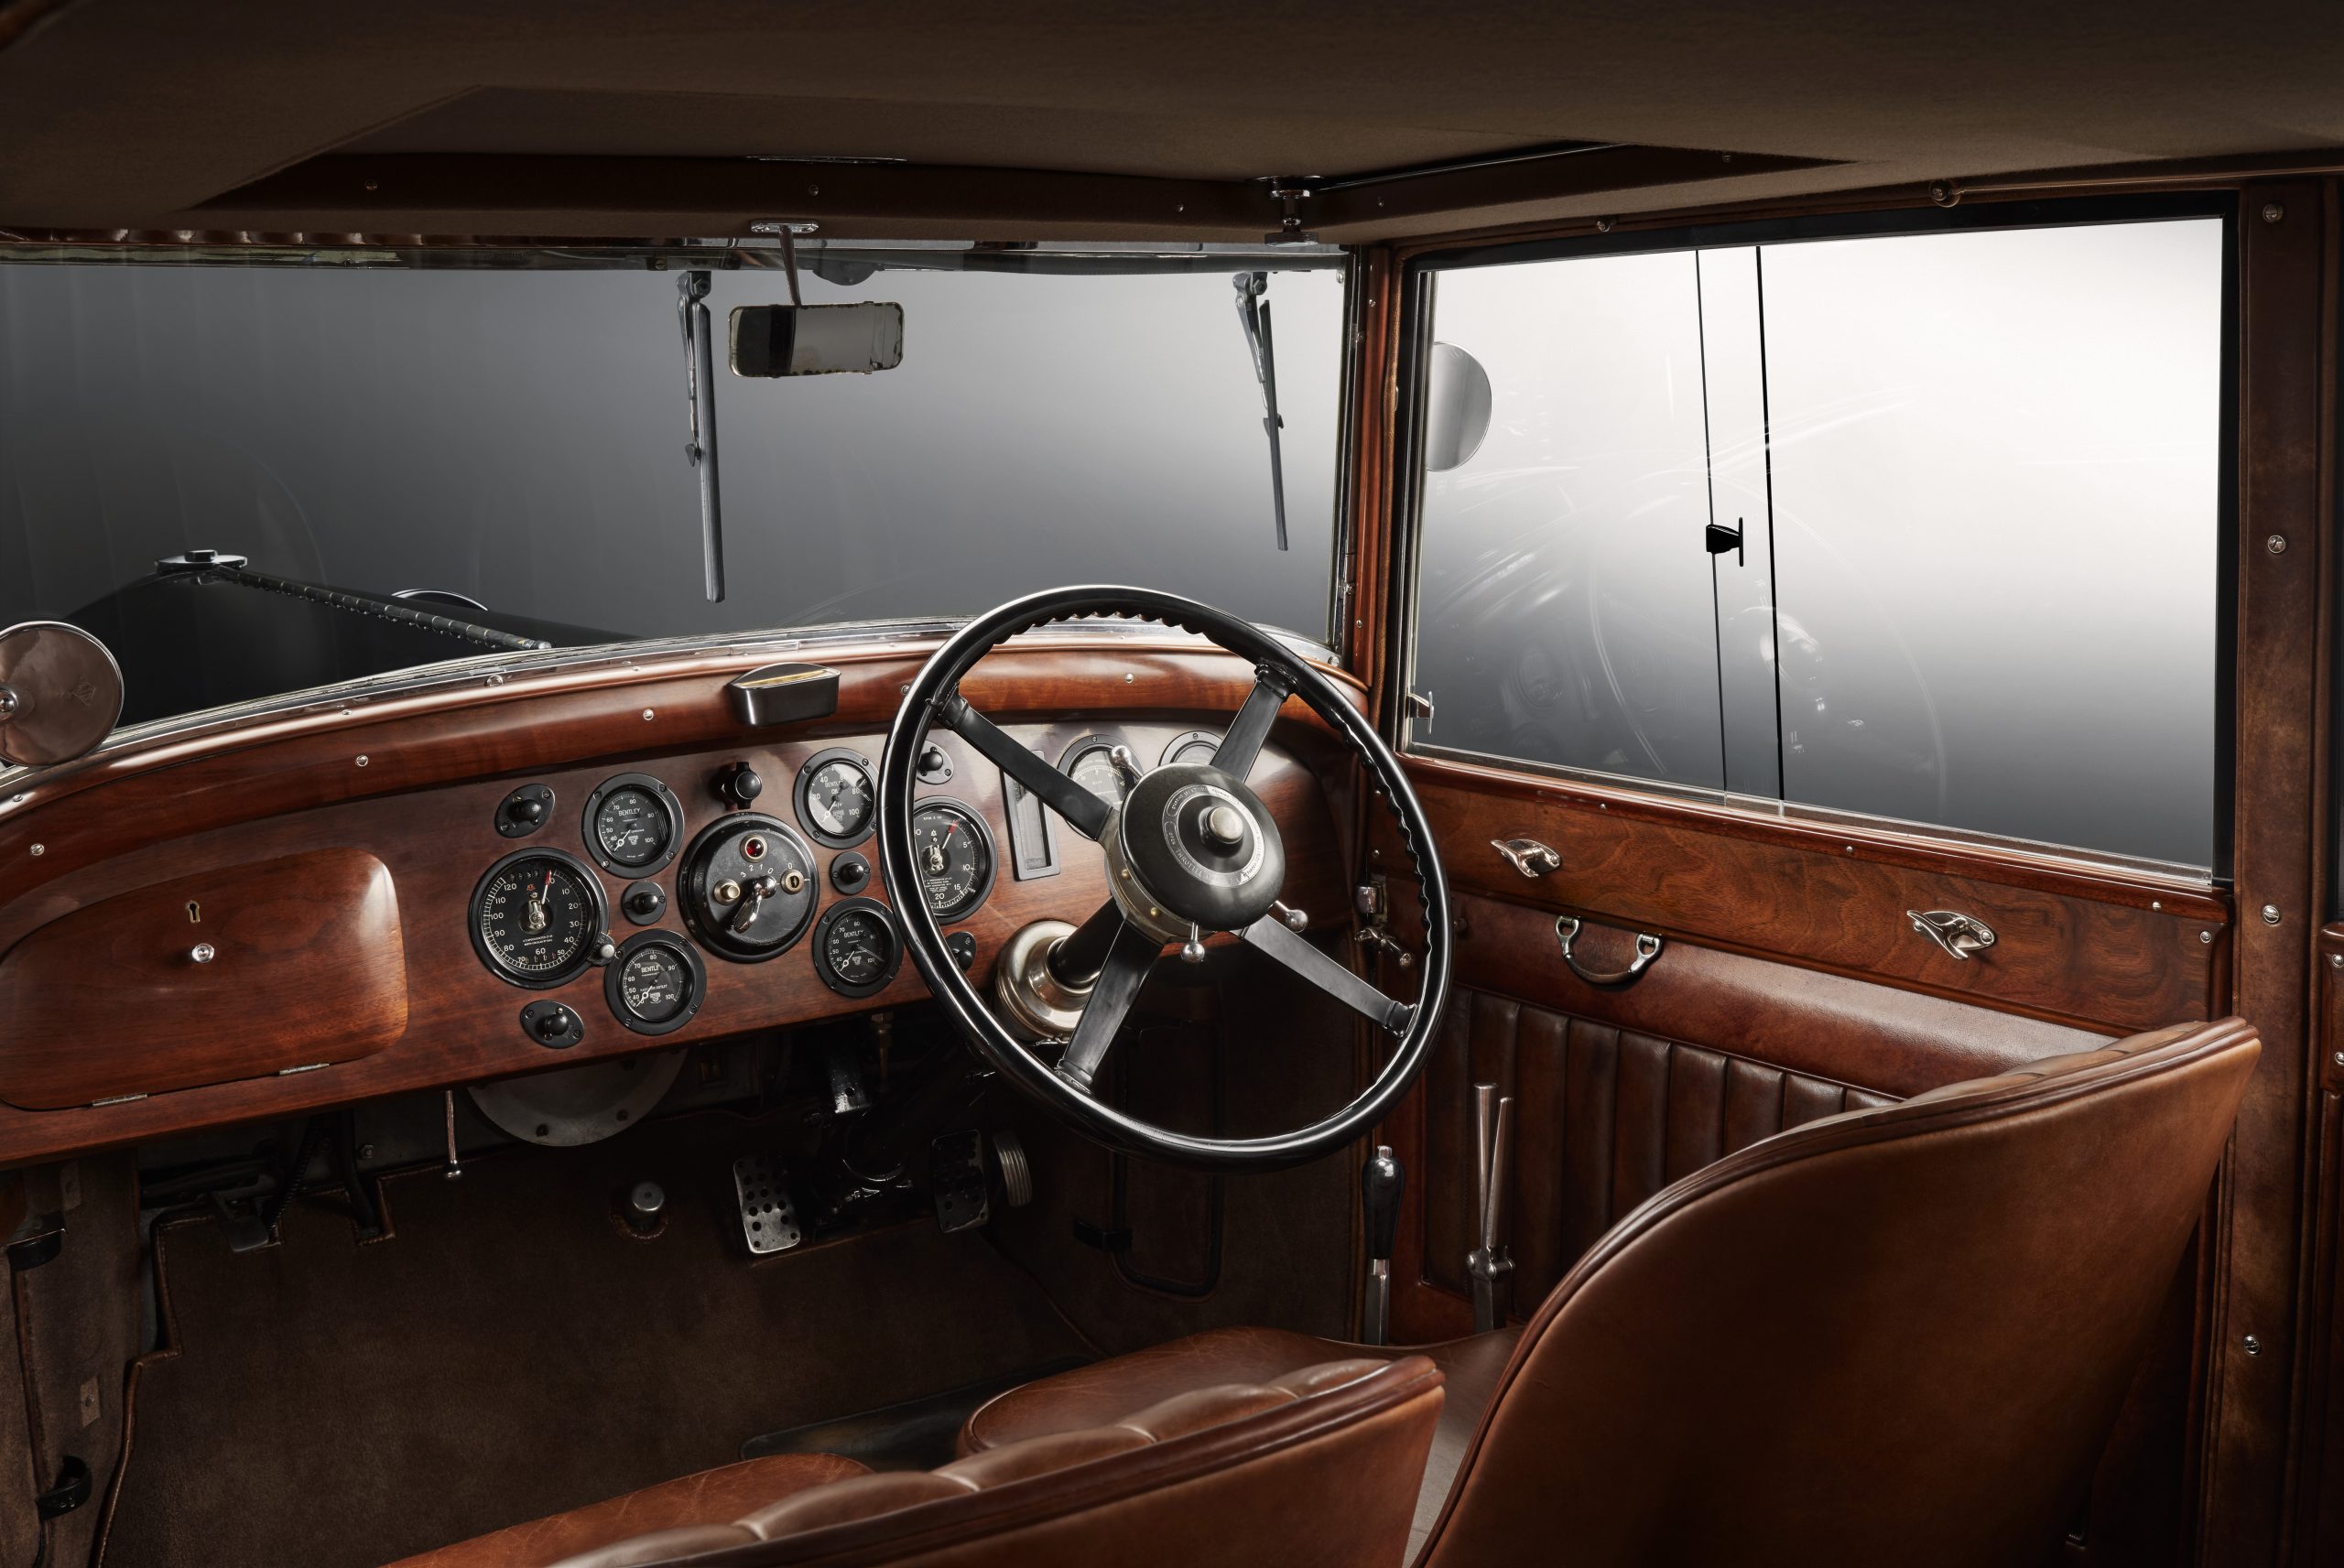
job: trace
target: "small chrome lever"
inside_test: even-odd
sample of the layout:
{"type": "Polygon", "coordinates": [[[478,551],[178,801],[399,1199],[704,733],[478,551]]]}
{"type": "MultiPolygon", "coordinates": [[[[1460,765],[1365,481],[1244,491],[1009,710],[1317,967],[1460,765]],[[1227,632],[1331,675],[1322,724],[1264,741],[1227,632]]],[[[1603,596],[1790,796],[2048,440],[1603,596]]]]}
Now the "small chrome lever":
{"type": "Polygon", "coordinates": [[[1560,869],[1562,859],[1557,850],[1536,839],[1519,838],[1508,839],[1492,839],[1490,844],[1525,879],[1536,879],[1551,874],[1560,869]]]}
{"type": "Polygon", "coordinates": [[[1943,910],[1922,912],[1909,910],[1905,913],[1915,930],[1926,936],[1957,961],[1968,961],[1973,955],[1994,946],[1997,937],[1992,929],[1975,917],[1958,912],[1943,910]]]}
{"type": "Polygon", "coordinates": [[[744,935],[754,926],[765,900],[776,894],[781,889],[776,878],[767,872],[746,885],[746,900],[728,928],[735,935],[744,935]]]}

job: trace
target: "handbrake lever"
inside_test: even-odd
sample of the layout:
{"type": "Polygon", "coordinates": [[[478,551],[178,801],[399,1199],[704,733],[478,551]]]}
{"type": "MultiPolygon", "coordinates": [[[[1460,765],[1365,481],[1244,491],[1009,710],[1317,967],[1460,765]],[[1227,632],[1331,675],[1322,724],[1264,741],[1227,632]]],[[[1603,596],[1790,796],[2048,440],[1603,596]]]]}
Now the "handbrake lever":
{"type": "Polygon", "coordinates": [[[1389,1341],[1390,1268],[1405,1179],[1404,1173],[1390,1146],[1379,1145],[1362,1170],[1362,1195],[1369,1258],[1368,1272],[1362,1311],[1362,1342],[1382,1346],[1389,1341]]]}
{"type": "Polygon", "coordinates": [[[1478,1244],[1466,1260],[1471,1284],[1476,1332],[1487,1333],[1503,1325],[1510,1313],[1514,1264],[1502,1240],[1506,1175],[1510,1166],[1514,1098],[1501,1096],[1497,1084],[1474,1085],[1476,1179],[1473,1218],[1478,1244]]]}

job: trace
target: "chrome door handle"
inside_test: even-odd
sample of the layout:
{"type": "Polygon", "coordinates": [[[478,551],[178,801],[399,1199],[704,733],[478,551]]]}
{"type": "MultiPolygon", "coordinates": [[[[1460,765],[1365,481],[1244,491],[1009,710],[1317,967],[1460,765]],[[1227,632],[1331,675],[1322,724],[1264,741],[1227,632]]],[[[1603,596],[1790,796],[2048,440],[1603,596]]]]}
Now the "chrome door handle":
{"type": "Polygon", "coordinates": [[[1508,839],[1492,839],[1491,844],[1522,877],[1534,880],[1552,873],[1560,869],[1562,860],[1558,852],[1547,845],[1531,838],[1518,838],[1508,839]]]}
{"type": "Polygon", "coordinates": [[[1588,970],[1574,956],[1574,944],[1581,929],[1581,921],[1567,915],[1557,918],[1556,930],[1563,959],[1575,976],[1592,988],[1606,989],[1622,989],[1641,979],[1663,949],[1666,938],[1654,934],[1637,933],[1635,938],[1635,957],[1625,970],[1605,973],[1588,970]]]}
{"type": "Polygon", "coordinates": [[[1905,913],[1915,930],[1927,937],[1957,961],[1968,961],[1973,955],[1994,946],[1997,938],[1992,929],[1975,917],[1958,912],[1943,910],[1922,912],[1909,910],[1905,913]]]}

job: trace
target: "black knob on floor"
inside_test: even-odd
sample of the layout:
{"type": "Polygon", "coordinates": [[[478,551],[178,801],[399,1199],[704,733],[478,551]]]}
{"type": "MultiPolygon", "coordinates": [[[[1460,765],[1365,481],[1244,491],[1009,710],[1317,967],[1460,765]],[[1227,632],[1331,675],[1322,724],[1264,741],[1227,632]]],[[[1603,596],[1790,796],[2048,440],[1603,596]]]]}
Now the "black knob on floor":
{"type": "Polygon", "coordinates": [[[649,1236],[657,1233],[661,1227],[664,1217],[665,1196],[663,1189],[655,1182],[644,1181],[635,1184],[629,1193],[623,1213],[629,1228],[637,1235],[649,1236]]]}

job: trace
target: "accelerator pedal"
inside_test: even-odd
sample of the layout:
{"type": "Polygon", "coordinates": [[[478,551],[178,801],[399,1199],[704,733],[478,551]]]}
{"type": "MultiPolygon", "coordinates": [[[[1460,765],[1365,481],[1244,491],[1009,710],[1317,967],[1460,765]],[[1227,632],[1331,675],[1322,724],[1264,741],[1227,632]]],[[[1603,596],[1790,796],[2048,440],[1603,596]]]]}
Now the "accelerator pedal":
{"type": "Polygon", "coordinates": [[[743,1237],[750,1253],[760,1256],[793,1249],[801,1244],[803,1233],[779,1164],[766,1154],[750,1154],[736,1161],[732,1166],[743,1237]]]}

